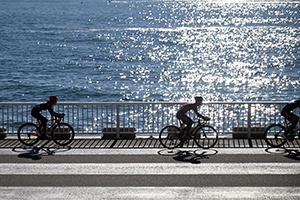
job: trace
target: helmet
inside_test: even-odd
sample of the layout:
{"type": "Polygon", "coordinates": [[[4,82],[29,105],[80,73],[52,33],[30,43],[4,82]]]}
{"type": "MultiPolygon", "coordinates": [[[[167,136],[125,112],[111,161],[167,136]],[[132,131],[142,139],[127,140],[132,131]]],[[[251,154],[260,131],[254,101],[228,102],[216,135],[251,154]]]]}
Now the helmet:
{"type": "Polygon", "coordinates": [[[57,96],[53,95],[52,94],[49,98],[50,101],[57,101],[58,100],[57,96]]]}
{"type": "Polygon", "coordinates": [[[203,98],[199,96],[196,96],[195,98],[196,102],[202,102],[203,100],[203,98]]]}

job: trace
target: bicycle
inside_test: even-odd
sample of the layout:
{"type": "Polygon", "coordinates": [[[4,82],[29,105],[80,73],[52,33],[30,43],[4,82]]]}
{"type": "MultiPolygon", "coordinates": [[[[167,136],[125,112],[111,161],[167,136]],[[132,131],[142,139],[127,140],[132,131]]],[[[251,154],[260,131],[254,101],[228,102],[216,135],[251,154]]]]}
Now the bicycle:
{"type": "Polygon", "coordinates": [[[300,128],[298,127],[297,126],[297,130],[291,133],[288,130],[290,123],[289,124],[285,118],[285,122],[284,125],[280,124],[272,124],[266,128],[264,132],[265,136],[265,139],[266,143],[272,147],[280,147],[284,145],[285,143],[289,141],[290,142],[294,141],[295,138],[298,134],[298,138],[300,138],[300,128]]]}
{"type": "MultiPolygon", "coordinates": [[[[72,126],[67,123],[61,123],[61,118],[57,119],[58,118],[56,118],[48,120],[48,122],[53,122],[51,126],[46,132],[44,135],[48,138],[53,140],[55,143],[61,146],[65,146],[69,144],[73,141],[74,137],[74,130],[72,126]],[[50,134],[50,130],[51,132],[51,137],[50,134]]],[[[42,122],[38,122],[38,124],[30,123],[32,122],[28,122],[21,125],[18,130],[18,138],[20,142],[26,145],[31,146],[37,143],[39,140],[43,139],[42,136],[43,129],[42,127],[39,131],[38,128],[42,122]]]]}
{"type": "Polygon", "coordinates": [[[159,140],[160,142],[165,148],[172,149],[176,148],[183,145],[185,142],[189,143],[189,140],[193,140],[197,145],[198,147],[206,149],[213,147],[217,142],[218,138],[218,132],[210,125],[206,123],[208,122],[203,121],[202,123],[200,119],[196,122],[192,122],[195,123],[199,123],[193,128],[191,128],[191,130],[188,134],[185,130],[185,127],[183,123],[179,120],[180,124],[180,127],[172,125],[169,125],[165,127],[160,131],[159,136],[159,140]]]}

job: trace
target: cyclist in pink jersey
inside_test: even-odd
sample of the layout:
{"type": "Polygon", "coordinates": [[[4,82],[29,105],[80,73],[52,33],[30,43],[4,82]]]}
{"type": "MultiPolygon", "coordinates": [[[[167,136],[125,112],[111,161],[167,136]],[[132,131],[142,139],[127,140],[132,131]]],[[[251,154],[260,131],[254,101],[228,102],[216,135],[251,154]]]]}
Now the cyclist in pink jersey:
{"type": "Polygon", "coordinates": [[[195,97],[195,103],[188,103],[181,106],[177,112],[177,113],[176,117],[180,120],[185,124],[187,125],[186,130],[189,134],[189,132],[193,123],[193,120],[185,114],[192,109],[200,119],[201,118],[206,121],[210,120],[210,118],[202,115],[197,111],[197,107],[201,105],[202,105],[203,98],[201,97],[195,97]]]}

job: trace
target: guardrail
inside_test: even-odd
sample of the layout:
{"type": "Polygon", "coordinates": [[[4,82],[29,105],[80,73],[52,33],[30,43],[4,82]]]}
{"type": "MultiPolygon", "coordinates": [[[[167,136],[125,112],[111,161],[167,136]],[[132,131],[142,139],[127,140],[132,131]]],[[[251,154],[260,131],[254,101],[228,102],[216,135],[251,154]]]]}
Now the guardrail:
{"type": "MultiPolygon", "coordinates": [[[[134,127],[136,135],[157,135],[162,128],[167,125],[179,125],[178,121],[175,114],[182,102],[173,103],[171,102],[132,102],[128,103],[122,102],[114,102],[110,103],[98,102],[62,102],[55,106],[55,112],[66,113],[64,121],[70,124],[74,127],[76,134],[103,134],[103,129],[114,129],[117,133],[117,137],[120,137],[120,127],[134,127]]],[[[286,102],[208,102],[203,104],[199,110],[202,114],[211,118],[210,124],[215,127],[218,132],[222,135],[232,134],[237,127],[241,132],[246,132],[249,139],[253,131],[253,127],[265,127],[272,123],[282,123],[284,118],[279,114],[286,102]]],[[[0,103],[0,127],[6,127],[6,134],[16,134],[19,126],[25,122],[36,122],[36,119],[31,117],[31,112],[32,106],[37,103],[30,102],[28,103],[17,103],[0,103]]],[[[42,113],[48,118],[50,117],[48,112],[42,113]]],[[[191,113],[191,117],[195,119],[195,115],[191,113]]],[[[296,112],[299,112],[299,108],[296,112]]]]}

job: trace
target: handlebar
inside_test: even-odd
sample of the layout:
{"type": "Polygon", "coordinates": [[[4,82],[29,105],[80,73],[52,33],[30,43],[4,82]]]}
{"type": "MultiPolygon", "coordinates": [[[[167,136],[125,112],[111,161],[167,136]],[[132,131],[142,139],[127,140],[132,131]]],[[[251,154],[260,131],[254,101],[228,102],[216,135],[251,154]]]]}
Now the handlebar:
{"type": "Polygon", "coordinates": [[[60,122],[64,117],[65,115],[64,112],[62,116],[55,116],[55,119],[60,122]]]}
{"type": "Polygon", "coordinates": [[[193,122],[195,123],[204,124],[208,123],[209,120],[205,120],[201,118],[199,118],[197,122],[193,122]]]}
{"type": "MultiPolygon", "coordinates": [[[[193,123],[205,124],[208,123],[209,120],[205,120],[201,118],[200,117],[197,121],[193,121],[193,123]]],[[[181,125],[185,124],[183,123],[182,120],[179,119],[180,125],[181,125]]]]}

